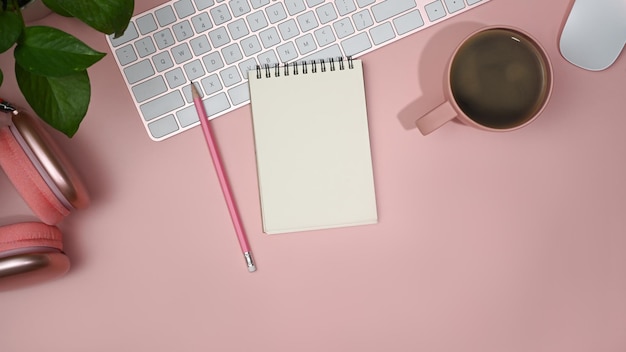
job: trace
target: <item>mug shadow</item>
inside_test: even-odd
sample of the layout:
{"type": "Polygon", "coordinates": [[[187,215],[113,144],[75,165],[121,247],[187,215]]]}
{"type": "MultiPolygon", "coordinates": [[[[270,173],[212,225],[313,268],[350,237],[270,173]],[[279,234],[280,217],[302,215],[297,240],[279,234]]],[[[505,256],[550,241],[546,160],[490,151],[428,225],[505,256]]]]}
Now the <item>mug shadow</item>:
{"type": "Polygon", "coordinates": [[[405,130],[417,129],[415,122],[419,117],[425,115],[444,101],[444,76],[450,57],[457,46],[464,38],[473,32],[488,25],[482,23],[474,22],[463,22],[450,25],[442,26],[442,29],[434,35],[425,46],[418,60],[418,80],[423,94],[415,100],[410,103],[398,113],[398,120],[405,130]]]}

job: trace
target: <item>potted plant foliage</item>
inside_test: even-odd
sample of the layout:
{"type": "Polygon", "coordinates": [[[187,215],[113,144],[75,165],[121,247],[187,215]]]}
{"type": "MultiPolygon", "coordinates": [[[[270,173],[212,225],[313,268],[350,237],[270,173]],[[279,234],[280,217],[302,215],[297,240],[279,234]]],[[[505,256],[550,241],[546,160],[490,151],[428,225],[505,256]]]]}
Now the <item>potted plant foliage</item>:
{"type": "MultiPolygon", "coordinates": [[[[74,135],[87,112],[91,91],[87,68],[99,61],[105,54],[93,49],[75,37],[58,29],[48,26],[31,25],[24,20],[24,14],[32,2],[40,1],[52,11],[66,17],[74,17],[100,32],[117,36],[121,35],[127,27],[134,9],[134,0],[0,0],[0,53],[12,51],[15,59],[15,73],[18,85],[27,102],[36,114],[51,126],[70,137],[74,135]]],[[[4,75],[0,70],[0,86],[4,75]]]]}

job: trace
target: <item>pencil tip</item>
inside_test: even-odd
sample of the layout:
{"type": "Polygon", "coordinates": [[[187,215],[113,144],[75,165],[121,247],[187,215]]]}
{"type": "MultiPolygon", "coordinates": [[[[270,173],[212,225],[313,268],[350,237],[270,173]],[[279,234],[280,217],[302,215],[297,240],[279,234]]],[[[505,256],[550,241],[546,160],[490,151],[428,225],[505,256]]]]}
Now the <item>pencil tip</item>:
{"type": "Polygon", "coordinates": [[[191,88],[192,98],[198,98],[199,96],[199,94],[196,87],[194,82],[192,80],[191,84],[191,88]]]}

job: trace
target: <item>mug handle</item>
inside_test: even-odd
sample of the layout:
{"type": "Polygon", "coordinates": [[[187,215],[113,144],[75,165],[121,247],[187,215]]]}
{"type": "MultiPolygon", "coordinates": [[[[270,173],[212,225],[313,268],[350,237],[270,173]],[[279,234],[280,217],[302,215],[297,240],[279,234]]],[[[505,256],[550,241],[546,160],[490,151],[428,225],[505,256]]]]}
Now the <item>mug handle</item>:
{"type": "Polygon", "coordinates": [[[424,136],[429,134],[442,126],[446,123],[457,117],[457,111],[453,107],[450,101],[446,101],[437,107],[426,114],[418,118],[415,123],[416,123],[417,127],[424,136]]]}

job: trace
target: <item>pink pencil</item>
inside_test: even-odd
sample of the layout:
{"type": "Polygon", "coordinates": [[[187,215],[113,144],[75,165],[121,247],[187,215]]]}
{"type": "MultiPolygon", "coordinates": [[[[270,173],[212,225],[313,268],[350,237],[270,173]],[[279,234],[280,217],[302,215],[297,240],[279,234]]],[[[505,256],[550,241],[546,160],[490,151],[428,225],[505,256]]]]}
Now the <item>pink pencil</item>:
{"type": "Polygon", "coordinates": [[[253,258],[236,206],[216,144],[213,135],[202,100],[193,82],[191,84],[191,90],[194,103],[201,125],[202,129],[220,184],[235,230],[236,234],[248,268],[249,273],[256,271],[256,267],[253,258]]]}

